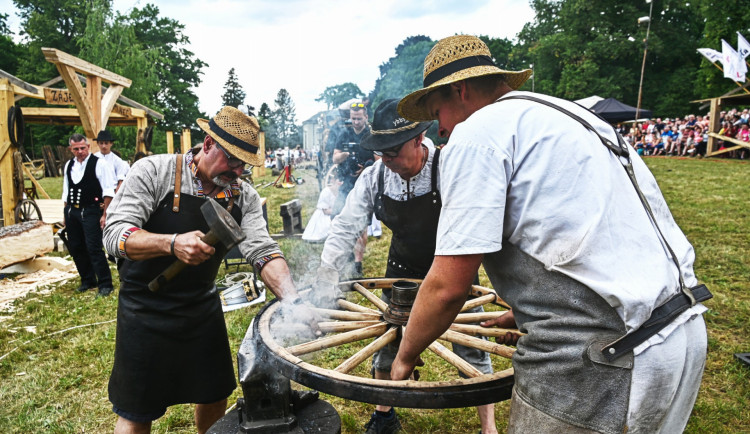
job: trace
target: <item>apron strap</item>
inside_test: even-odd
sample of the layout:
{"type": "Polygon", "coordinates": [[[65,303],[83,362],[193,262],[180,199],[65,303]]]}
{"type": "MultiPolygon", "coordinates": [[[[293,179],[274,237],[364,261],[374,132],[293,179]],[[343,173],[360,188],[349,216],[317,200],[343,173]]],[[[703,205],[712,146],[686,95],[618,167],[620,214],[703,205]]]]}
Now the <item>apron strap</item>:
{"type": "Polygon", "coordinates": [[[175,180],[174,195],[172,211],[176,213],[179,212],[180,207],[179,209],[181,190],[182,162],[182,154],[175,154],[176,162],[176,167],[175,180]]]}

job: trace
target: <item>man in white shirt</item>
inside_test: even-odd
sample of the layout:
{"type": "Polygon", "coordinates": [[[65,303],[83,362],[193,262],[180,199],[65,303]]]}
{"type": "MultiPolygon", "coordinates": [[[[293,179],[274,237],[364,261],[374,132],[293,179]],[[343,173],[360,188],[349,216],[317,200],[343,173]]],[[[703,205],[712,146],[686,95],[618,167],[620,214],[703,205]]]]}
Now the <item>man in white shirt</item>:
{"type": "Polygon", "coordinates": [[[117,191],[125,178],[130,169],[130,165],[110,150],[115,140],[108,130],[101,130],[96,139],[97,144],[100,150],[93,155],[102,158],[110,164],[114,168],[117,183],[115,191],[117,191]]]}
{"type": "Polygon", "coordinates": [[[108,296],[113,290],[111,272],[103,249],[102,230],[105,224],[107,208],[114,195],[115,175],[112,166],[104,160],[90,154],[90,146],[85,136],[74,133],[69,140],[70,150],[75,157],[65,164],[62,197],[64,204],[64,216],[67,235],[67,245],[82,280],[77,292],[84,292],[97,286],[99,296],[108,296]]]}
{"type": "Polygon", "coordinates": [[[439,119],[439,135],[450,138],[440,164],[441,209],[434,261],[418,293],[390,376],[395,380],[408,378],[421,351],[446,330],[465,301],[473,275],[482,263],[496,291],[513,308],[512,312],[482,325],[517,325],[526,335],[519,338],[513,360],[515,379],[508,432],[634,433],[681,432],[685,427],[697,395],[705,362],[707,341],[701,301],[711,297],[706,288],[698,283],[693,271],[694,250],[676,224],[651,173],[632,148],[619,141],[613,129],[594,114],[568,101],[517,90],[529,77],[532,71],[508,71],[497,68],[486,45],[479,38],[459,34],[437,42],[424,61],[424,88],[407,95],[399,104],[399,113],[413,121],[439,119]],[[638,193],[628,173],[633,173],[639,186],[638,193]],[[648,213],[641,197],[647,202],[653,214],[648,213]]]}

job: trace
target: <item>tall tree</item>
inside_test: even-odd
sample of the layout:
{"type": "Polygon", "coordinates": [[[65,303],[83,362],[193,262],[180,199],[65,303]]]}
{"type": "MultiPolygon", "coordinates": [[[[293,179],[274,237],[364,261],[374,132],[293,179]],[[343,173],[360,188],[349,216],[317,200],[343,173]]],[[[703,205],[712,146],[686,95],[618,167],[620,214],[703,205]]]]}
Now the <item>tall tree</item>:
{"type": "Polygon", "coordinates": [[[222,96],[222,102],[223,106],[231,106],[237,108],[241,105],[243,105],[246,97],[246,94],[239,82],[235,72],[235,68],[231,68],[228,74],[228,78],[224,85],[224,93],[222,96]]]}
{"type": "Polygon", "coordinates": [[[0,14],[0,69],[16,76],[19,64],[19,58],[22,53],[22,48],[13,41],[11,31],[7,24],[8,14],[0,14]]]}
{"type": "Polygon", "coordinates": [[[364,94],[356,84],[349,82],[341,84],[327,87],[315,101],[320,102],[325,102],[329,110],[336,107],[350,99],[355,98],[361,98],[365,96],[364,94]]]}
{"type": "Polygon", "coordinates": [[[280,89],[274,102],[276,108],[273,112],[273,117],[276,135],[281,146],[294,146],[300,142],[299,131],[296,125],[296,109],[293,101],[287,90],[282,88],[280,89]]]}
{"type": "Polygon", "coordinates": [[[421,88],[423,83],[423,66],[424,58],[435,43],[428,37],[419,35],[406,38],[395,50],[395,56],[379,66],[380,76],[376,81],[374,90],[370,93],[371,106],[373,110],[383,101],[390,98],[400,98],[408,93],[421,88]]]}
{"type": "Polygon", "coordinates": [[[157,50],[158,56],[154,65],[160,83],[159,88],[153,99],[156,107],[164,113],[164,121],[159,124],[165,128],[178,131],[184,128],[191,128],[195,134],[201,131],[195,126],[195,119],[208,117],[199,110],[199,102],[194,90],[200,84],[202,71],[208,65],[187,49],[191,41],[184,33],[185,26],[176,20],[160,16],[159,8],[151,3],[140,9],[135,8],[126,16],[119,17],[133,26],[137,40],[142,44],[143,48],[157,50]]]}
{"type": "Polygon", "coordinates": [[[280,143],[277,136],[274,118],[274,114],[268,104],[264,103],[263,102],[258,112],[258,119],[261,129],[265,134],[265,144],[266,149],[275,149],[279,147],[280,143]]]}

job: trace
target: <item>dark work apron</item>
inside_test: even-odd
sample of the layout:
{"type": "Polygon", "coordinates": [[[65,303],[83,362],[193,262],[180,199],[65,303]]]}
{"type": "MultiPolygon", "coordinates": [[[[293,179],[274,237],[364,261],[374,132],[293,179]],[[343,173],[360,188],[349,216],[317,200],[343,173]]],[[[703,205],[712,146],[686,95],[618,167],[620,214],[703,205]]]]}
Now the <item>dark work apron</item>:
{"type": "Polygon", "coordinates": [[[436,244],[436,234],[442,204],[440,194],[437,187],[438,164],[440,149],[435,149],[431,170],[431,192],[403,201],[397,201],[383,194],[384,190],[384,165],[381,165],[378,177],[378,190],[375,200],[375,216],[392,231],[392,236],[386,271],[386,278],[412,278],[421,279],[425,277],[433,261],[436,244]]]}
{"type": "MultiPolygon", "coordinates": [[[[183,403],[212,403],[228,397],[236,387],[232,358],[219,296],[214,281],[226,249],[222,246],[216,246],[216,252],[210,259],[196,266],[188,266],[157,292],[150,292],[147,284],[177,259],[173,256],[164,256],[141,261],[122,260],[119,268],[121,282],[118,307],[115,360],[109,384],[109,398],[117,408],[134,413],[150,413],[160,411],[171,405],[183,403]]],[[[174,195],[170,193],[159,205],[143,228],[153,233],[170,234],[199,230],[206,233],[209,228],[199,208],[207,199],[185,194],[174,195]]],[[[219,203],[229,210],[238,223],[242,217],[239,207],[232,207],[233,200],[218,199],[219,203]]],[[[177,156],[175,191],[180,191],[182,157],[177,156]]]]}

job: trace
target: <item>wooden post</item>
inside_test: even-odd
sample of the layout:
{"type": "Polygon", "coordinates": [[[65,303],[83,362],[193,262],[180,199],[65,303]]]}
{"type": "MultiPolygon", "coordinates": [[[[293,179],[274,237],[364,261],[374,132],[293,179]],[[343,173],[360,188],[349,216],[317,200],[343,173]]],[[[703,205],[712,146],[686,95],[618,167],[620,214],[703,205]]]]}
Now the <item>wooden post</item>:
{"type": "Polygon", "coordinates": [[[169,131],[166,131],[166,135],[167,151],[168,154],[173,154],[174,152],[174,140],[173,133],[170,129],[169,131]]]}
{"type": "Polygon", "coordinates": [[[147,117],[136,117],[136,123],[138,131],[136,147],[136,153],[141,152],[146,153],[145,140],[145,132],[148,125],[147,117]]]}
{"type": "Polygon", "coordinates": [[[14,94],[12,86],[8,79],[0,79],[0,190],[2,193],[2,210],[3,226],[7,226],[15,224],[15,217],[14,213],[16,204],[20,198],[16,197],[16,193],[13,180],[14,168],[14,161],[13,154],[16,148],[11,143],[7,124],[7,114],[10,108],[14,103],[14,94]]]}
{"type": "MultiPolygon", "coordinates": [[[[252,172],[252,176],[254,179],[266,175],[266,169],[264,165],[260,166],[253,167],[252,172]]],[[[265,161],[265,133],[260,131],[259,136],[259,154],[263,156],[265,161]]]]}
{"type": "Polygon", "coordinates": [[[192,146],[191,143],[191,134],[190,129],[186,128],[185,127],[182,131],[181,140],[181,153],[185,154],[186,153],[190,150],[192,146]]]}
{"type": "MultiPolygon", "coordinates": [[[[710,107],[710,118],[709,132],[713,132],[718,133],[720,129],[720,121],[719,117],[721,105],[720,104],[720,98],[715,98],[711,100],[710,107]]],[[[716,151],[716,147],[718,139],[710,134],[709,136],[707,145],[706,156],[711,156],[716,151]]]]}

